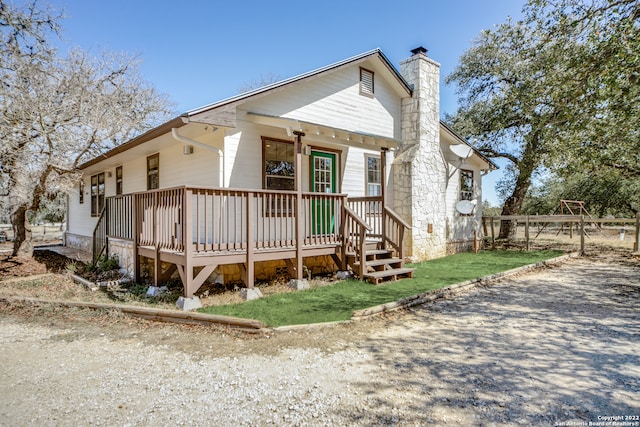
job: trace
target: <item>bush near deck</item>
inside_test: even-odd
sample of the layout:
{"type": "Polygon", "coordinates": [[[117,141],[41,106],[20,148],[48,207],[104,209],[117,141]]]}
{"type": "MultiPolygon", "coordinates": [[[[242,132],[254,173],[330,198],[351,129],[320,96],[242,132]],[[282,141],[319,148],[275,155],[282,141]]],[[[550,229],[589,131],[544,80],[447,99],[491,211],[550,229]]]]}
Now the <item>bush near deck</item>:
{"type": "Polygon", "coordinates": [[[239,304],[206,307],[198,311],[213,314],[218,314],[260,320],[273,327],[288,325],[350,320],[353,311],[379,305],[472,279],[535,263],[562,255],[561,251],[548,250],[527,252],[505,251],[482,251],[477,254],[471,253],[463,253],[410,265],[416,268],[413,279],[406,279],[377,286],[357,280],[347,280],[309,290],[275,295],[239,304]]]}

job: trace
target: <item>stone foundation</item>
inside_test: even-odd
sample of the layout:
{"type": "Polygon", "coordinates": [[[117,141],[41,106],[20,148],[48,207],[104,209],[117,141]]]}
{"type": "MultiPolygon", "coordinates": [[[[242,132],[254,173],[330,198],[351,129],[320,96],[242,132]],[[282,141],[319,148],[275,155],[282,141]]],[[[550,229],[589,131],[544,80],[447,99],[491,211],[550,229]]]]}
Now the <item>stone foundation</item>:
{"type": "Polygon", "coordinates": [[[133,242],[126,240],[117,239],[113,238],[109,238],[108,247],[109,257],[116,256],[118,259],[119,265],[121,268],[121,272],[129,277],[133,277],[134,266],[133,251],[133,242]]]}
{"type": "Polygon", "coordinates": [[[85,251],[92,252],[93,248],[92,237],[88,236],[73,234],[74,233],[64,232],[64,245],[70,247],[78,249],[85,251]]]}

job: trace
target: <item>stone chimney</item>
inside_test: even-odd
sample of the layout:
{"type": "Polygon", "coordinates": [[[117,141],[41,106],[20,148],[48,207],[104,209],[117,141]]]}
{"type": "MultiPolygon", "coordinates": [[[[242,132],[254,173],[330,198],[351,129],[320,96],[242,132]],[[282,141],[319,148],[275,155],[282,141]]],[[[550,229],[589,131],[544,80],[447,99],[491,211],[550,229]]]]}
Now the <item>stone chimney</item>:
{"type": "Polygon", "coordinates": [[[446,168],[440,146],[439,87],[440,65],[426,56],[426,48],[420,47],[412,50],[412,56],[400,62],[400,72],[413,90],[413,96],[402,100],[402,142],[393,164],[394,208],[413,228],[405,240],[405,252],[414,261],[434,258],[446,255],[446,225],[445,196],[447,177],[446,168]]]}

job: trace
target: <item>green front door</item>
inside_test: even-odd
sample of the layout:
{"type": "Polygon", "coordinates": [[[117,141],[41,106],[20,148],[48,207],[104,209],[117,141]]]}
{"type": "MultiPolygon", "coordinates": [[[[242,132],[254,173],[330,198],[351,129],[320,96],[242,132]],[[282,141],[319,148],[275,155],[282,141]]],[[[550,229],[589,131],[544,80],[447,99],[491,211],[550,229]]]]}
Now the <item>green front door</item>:
{"type": "MultiPolygon", "coordinates": [[[[314,193],[337,193],[336,176],[336,164],[337,154],[318,151],[311,151],[311,188],[314,193]]],[[[314,197],[312,200],[312,234],[316,235],[321,234],[330,234],[334,232],[335,220],[335,204],[334,200],[321,197],[314,197]]]]}

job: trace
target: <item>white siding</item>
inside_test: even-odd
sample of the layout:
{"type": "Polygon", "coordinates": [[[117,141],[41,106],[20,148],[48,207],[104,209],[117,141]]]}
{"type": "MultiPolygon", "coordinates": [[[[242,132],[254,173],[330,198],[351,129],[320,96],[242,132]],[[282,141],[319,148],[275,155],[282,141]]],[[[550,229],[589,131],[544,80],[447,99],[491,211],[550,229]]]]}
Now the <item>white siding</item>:
{"type": "MultiPolygon", "coordinates": [[[[194,147],[194,152],[189,155],[183,155],[183,143],[176,142],[159,150],[159,172],[160,188],[166,188],[187,185],[214,187],[219,185],[219,161],[217,153],[200,147],[194,147]]],[[[85,196],[83,204],[79,204],[78,190],[77,186],[69,192],[70,196],[68,213],[69,219],[69,232],[77,235],[91,236],[97,222],[97,217],[91,217],[90,176],[86,175],[83,179],[85,183],[85,196]]],[[[147,154],[132,158],[126,158],[118,165],[123,167],[123,193],[128,194],[147,190],[147,154]]],[[[105,169],[105,193],[107,197],[115,195],[115,166],[105,169]],[[111,176],[107,175],[111,171],[111,176]]],[[[101,172],[91,172],[92,175],[101,172]]],[[[153,141],[147,143],[152,145],[153,141]]]]}
{"type": "Polygon", "coordinates": [[[448,158],[450,176],[446,193],[446,198],[448,242],[455,242],[472,241],[473,237],[474,225],[477,231],[481,231],[479,225],[481,221],[481,205],[482,201],[481,186],[481,171],[479,165],[471,159],[462,164],[456,159],[448,158]],[[462,215],[456,211],[456,204],[460,199],[460,169],[473,171],[473,198],[477,203],[473,215],[469,216],[462,215]]]}
{"type": "MultiPolygon", "coordinates": [[[[359,90],[360,65],[354,65],[325,74],[321,78],[304,80],[284,87],[278,91],[265,97],[249,102],[242,106],[242,110],[269,115],[287,117],[353,131],[357,131],[395,138],[400,138],[400,114],[401,100],[386,81],[381,77],[381,73],[376,73],[374,97],[360,95],[359,90]]],[[[362,67],[368,67],[365,62],[362,67]]]]}
{"type": "MultiPolygon", "coordinates": [[[[286,117],[352,131],[400,139],[401,98],[384,79],[382,71],[375,74],[375,93],[373,97],[359,95],[360,66],[374,71],[379,64],[366,62],[334,70],[321,75],[291,84],[238,106],[236,128],[209,133],[196,140],[224,149],[224,187],[261,189],[263,185],[262,136],[294,141],[283,129],[255,124],[246,118],[247,112],[286,117]]],[[[106,178],[106,196],[115,195],[115,166],[123,166],[123,194],[146,190],[146,157],[158,152],[160,160],[160,188],[188,185],[214,187],[221,185],[218,153],[195,146],[193,155],[183,155],[183,144],[173,140],[170,135],[164,135],[102,163],[113,175],[106,178]]],[[[314,141],[312,134],[303,138],[303,144],[340,150],[340,169],[338,178],[341,192],[354,196],[363,196],[365,192],[365,153],[379,155],[379,151],[348,147],[320,140],[314,141]]],[[[85,176],[85,204],[77,205],[77,196],[71,195],[69,206],[69,232],[90,237],[97,219],[90,217],[89,177],[85,176]]],[[[309,191],[309,157],[303,156],[303,191],[309,191]]],[[[197,132],[197,125],[190,124],[179,131],[197,132]]],[[[99,164],[91,167],[91,175],[101,171],[99,164]]]]}

